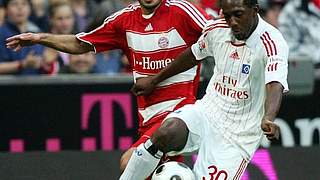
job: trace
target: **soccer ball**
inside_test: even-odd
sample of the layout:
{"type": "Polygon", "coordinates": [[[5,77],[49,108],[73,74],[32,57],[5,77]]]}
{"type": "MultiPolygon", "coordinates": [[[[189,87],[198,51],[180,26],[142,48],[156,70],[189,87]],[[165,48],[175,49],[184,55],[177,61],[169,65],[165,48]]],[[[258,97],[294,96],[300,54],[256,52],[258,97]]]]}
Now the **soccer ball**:
{"type": "Polygon", "coordinates": [[[154,172],[152,176],[152,180],[195,180],[195,178],[194,174],[190,168],[186,165],[184,163],[173,161],[169,161],[171,162],[167,162],[159,166],[154,172]]]}

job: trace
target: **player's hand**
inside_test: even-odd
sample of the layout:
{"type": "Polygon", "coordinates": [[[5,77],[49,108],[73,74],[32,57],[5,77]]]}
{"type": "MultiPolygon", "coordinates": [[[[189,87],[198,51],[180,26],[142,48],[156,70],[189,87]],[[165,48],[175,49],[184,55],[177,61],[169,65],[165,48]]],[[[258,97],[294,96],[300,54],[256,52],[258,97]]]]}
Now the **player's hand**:
{"type": "Polygon", "coordinates": [[[156,86],[153,82],[153,76],[148,76],[150,77],[145,77],[137,79],[136,82],[131,89],[131,91],[134,95],[138,96],[145,95],[149,95],[153,91],[156,86]]]}
{"type": "Polygon", "coordinates": [[[262,120],[261,127],[268,140],[272,141],[274,140],[278,140],[279,138],[280,133],[280,129],[278,125],[272,121],[268,119],[265,118],[262,120]]]}
{"type": "Polygon", "coordinates": [[[39,42],[41,38],[40,34],[30,33],[25,33],[17,35],[8,38],[7,40],[6,38],[6,44],[7,48],[13,49],[14,51],[18,51],[22,49],[24,46],[28,46],[33,45],[39,42]]]}

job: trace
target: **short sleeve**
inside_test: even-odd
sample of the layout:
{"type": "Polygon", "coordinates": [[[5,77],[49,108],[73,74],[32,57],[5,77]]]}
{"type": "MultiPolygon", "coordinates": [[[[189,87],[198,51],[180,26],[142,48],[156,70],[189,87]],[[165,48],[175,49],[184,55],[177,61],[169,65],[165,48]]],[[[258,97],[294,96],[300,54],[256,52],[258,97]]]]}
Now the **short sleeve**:
{"type": "Polygon", "coordinates": [[[281,83],[284,88],[284,92],[288,92],[289,90],[287,79],[288,71],[288,62],[289,48],[286,42],[284,40],[282,41],[277,41],[275,44],[273,51],[273,55],[268,57],[265,69],[265,83],[267,84],[274,81],[281,83]]]}
{"type": "Polygon", "coordinates": [[[203,33],[205,34],[202,34],[196,43],[191,46],[191,49],[193,54],[197,60],[201,60],[209,56],[211,56],[209,49],[209,42],[208,33],[203,33]]]}
{"type": "Polygon", "coordinates": [[[123,21],[123,17],[120,16],[112,18],[113,15],[109,16],[111,17],[106,18],[106,19],[102,25],[92,31],[88,33],[83,32],[76,35],[77,39],[86,43],[91,44],[94,48],[95,52],[100,52],[115,49],[121,49],[123,45],[123,43],[125,36],[121,31],[121,24],[123,21]]]}

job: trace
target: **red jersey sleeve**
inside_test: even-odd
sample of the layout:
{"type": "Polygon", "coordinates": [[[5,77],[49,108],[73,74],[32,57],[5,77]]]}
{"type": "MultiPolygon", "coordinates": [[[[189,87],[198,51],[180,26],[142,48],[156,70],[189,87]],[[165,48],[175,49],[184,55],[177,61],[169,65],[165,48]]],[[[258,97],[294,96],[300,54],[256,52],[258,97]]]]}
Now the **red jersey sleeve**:
{"type": "Polygon", "coordinates": [[[212,20],[212,18],[201,8],[187,1],[173,0],[169,2],[171,3],[170,4],[174,6],[178,9],[177,12],[184,17],[182,22],[184,22],[190,30],[190,28],[191,28],[197,31],[198,31],[202,32],[205,28],[206,27],[208,22],[212,20]]]}
{"type": "Polygon", "coordinates": [[[83,32],[76,35],[76,36],[79,40],[90,44],[94,46],[94,48],[95,52],[99,52],[108,50],[117,49],[123,49],[123,47],[125,43],[125,35],[122,27],[123,21],[125,17],[123,17],[124,13],[121,13],[121,10],[105,19],[104,23],[102,25],[90,32],[86,33],[83,32]]]}
{"type": "Polygon", "coordinates": [[[196,28],[200,28],[201,31],[204,31],[208,24],[209,23],[213,21],[212,17],[206,13],[206,11],[200,7],[196,5],[194,5],[194,6],[196,10],[194,10],[198,13],[196,14],[199,14],[199,18],[197,19],[201,18],[203,21],[204,25],[202,27],[202,23],[200,27],[199,23],[195,23],[194,17],[193,19],[192,17],[193,23],[194,23],[196,28]]]}

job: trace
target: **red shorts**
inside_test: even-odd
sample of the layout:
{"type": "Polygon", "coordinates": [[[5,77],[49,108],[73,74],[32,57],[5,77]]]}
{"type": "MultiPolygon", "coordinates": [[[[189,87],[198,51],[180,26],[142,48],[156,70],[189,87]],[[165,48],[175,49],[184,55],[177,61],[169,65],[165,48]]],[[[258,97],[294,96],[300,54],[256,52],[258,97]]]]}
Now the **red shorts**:
{"type": "MultiPolygon", "coordinates": [[[[145,142],[149,139],[156,130],[160,127],[162,122],[170,112],[165,112],[158,116],[156,116],[151,119],[145,124],[144,125],[140,124],[139,125],[139,134],[138,132],[139,138],[131,147],[136,147],[141,144],[145,142]]],[[[178,104],[174,109],[175,110],[187,104],[191,104],[195,102],[195,99],[186,99],[178,104]]],[[[141,121],[142,117],[139,116],[140,121],[141,121]]],[[[139,115],[139,113],[137,114],[139,115]]]]}
{"type": "Polygon", "coordinates": [[[160,123],[159,121],[154,123],[153,123],[142,129],[139,129],[139,139],[130,147],[136,147],[143,143],[147,141],[151,136],[161,125],[162,121],[160,123]]]}

